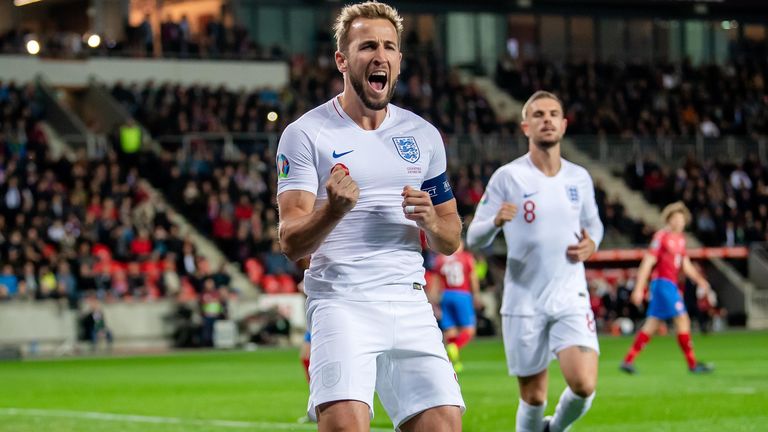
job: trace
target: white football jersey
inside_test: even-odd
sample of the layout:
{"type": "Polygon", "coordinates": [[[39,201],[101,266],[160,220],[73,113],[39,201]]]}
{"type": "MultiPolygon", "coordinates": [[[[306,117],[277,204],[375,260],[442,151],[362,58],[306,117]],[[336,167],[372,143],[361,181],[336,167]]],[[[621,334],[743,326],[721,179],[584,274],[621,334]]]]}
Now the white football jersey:
{"type": "MultiPolygon", "coordinates": [[[[425,297],[422,287],[425,283],[418,225],[404,217],[401,192],[406,185],[419,190],[425,181],[443,175],[446,170],[446,158],[443,142],[436,128],[415,114],[390,104],[384,122],[375,130],[362,130],[343,110],[336,97],[309,112],[288,126],[281,136],[277,152],[278,194],[290,190],[304,190],[316,195],[315,209],[328,200],[325,185],[334,165],[342,163],[361,190],[355,208],[346,214],[311,257],[310,267],[306,270],[304,282],[307,295],[311,298],[339,298],[370,301],[422,301],[425,297]]],[[[444,190],[429,193],[450,191],[450,184],[439,184],[444,190]]]]}
{"type": "Polygon", "coordinates": [[[513,203],[518,209],[516,216],[502,226],[507,246],[507,261],[501,314],[506,315],[525,315],[546,314],[553,316],[579,308],[590,309],[584,265],[580,262],[575,263],[568,260],[566,252],[568,246],[577,244],[583,227],[598,246],[603,236],[603,226],[599,218],[592,179],[585,169],[563,159],[560,171],[554,177],[548,177],[533,164],[529,153],[497,169],[491,178],[468,231],[467,242],[471,248],[487,247],[500,230],[492,223],[503,202],[513,203]]]}

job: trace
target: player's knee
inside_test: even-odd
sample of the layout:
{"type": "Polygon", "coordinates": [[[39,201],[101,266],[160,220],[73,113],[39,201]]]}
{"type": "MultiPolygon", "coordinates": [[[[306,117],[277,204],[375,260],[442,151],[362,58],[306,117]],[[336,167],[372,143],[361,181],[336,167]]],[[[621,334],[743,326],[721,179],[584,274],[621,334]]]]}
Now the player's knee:
{"type": "Polygon", "coordinates": [[[582,379],[574,383],[570,387],[572,392],[578,396],[582,398],[587,398],[595,392],[596,384],[596,380],[592,379],[582,379]]]}
{"type": "Polygon", "coordinates": [[[541,406],[547,401],[547,397],[546,390],[541,391],[529,391],[521,393],[521,399],[530,405],[537,406],[541,406]]]}

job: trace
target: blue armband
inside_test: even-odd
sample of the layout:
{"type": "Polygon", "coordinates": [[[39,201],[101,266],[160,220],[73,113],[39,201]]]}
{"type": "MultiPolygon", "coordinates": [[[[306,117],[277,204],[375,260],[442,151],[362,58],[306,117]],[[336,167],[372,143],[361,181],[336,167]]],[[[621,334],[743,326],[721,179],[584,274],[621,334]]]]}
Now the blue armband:
{"type": "Polygon", "coordinates": [[[421,190],[428,192],[433,205],[437,205],[446,202],[454,197],[451,187],[445,172],[431,179],[425,181],[421,186],[421,190]]]}

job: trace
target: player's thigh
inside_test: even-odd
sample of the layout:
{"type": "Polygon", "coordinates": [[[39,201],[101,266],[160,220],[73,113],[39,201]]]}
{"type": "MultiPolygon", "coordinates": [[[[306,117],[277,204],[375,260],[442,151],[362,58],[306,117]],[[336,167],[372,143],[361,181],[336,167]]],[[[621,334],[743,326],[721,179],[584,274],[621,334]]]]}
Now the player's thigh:
{"type": "Polygon", "coordinates": [[[559,363],[564,379],[573,392],[583,397],[586,397],[593,393],[597,385],[598,371],[598,354],[594,349],[581,346],[572,346],[561,350],[558,354],[559,363]]]}
{"type": "Polygon", "coordinates": [[[552,351],[556,353],[559,359],[560,367],[569,386],[578,394],[591,394],[596,385],[597,377],[599,349],[594,316],[592,310],[583,310],[583,311],[559,317],[552,324],[550,331],[550,344],[552,351]]]}
{"type": "Polygon", "coordinates": [[[442,336],[428,303],[412,303],[403,302],[396,304],[396,323],[392,330],[395,335],[395,342],[392,349],[378,357],[376,390],[383,405],[395,425],[400,425],[430,409],[441,406],[454,406],[463,411],[465,407],[456,375],[446,353],[442,340],[442,336]]]}
{"type": "Polygon", "coordinates": [[[554,357],[550,348],[548,331],[549,325],[546,317],[540,316],[526,316],[504,315],[502,319],[502,327],[503,339],[509,374],[522,377],[533,376],[546,369],[549,363],[554,357]]]}
{"type": "Polygon", "coordinates": [[[345,430],[365,431],[370,429],[370,410],[368,405],[364,402],[353,400],[343,400],[324,403],[316,408],[318,428],[318,432],[345,430]]]}
{"type": "Polygon", "coordinates": [[[457,432],[461,431],[461,408],[454,406],[439,406],[427,410],[420,413],[403,423],[400,427],[401,432],[430,432],[434,431],[449,432],[457,432]]]}
{"type": "Polygon", "coordinates": [[[310,359],[310,394],[308,413],[311,418],[315,415],[315,408],[329,402],[348,400],[355,400],[363,402],[369,406],[370,414],[373,415],[373,396],[376,379],[376,359],[379,354],[387,349],[392,344],[392,334],[381,330],[393,326],[393,318],[386,303],[366,302],[352,302],[336,300],[316,299],[309,302],[308,314],[312,335],[310,359]]]}

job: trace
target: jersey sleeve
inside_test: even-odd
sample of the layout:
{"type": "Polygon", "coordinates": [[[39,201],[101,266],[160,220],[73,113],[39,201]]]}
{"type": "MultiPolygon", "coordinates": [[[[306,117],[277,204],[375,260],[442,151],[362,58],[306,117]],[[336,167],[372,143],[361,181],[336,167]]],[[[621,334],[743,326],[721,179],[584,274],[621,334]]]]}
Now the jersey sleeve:
{"type": "Polygon", "coordinates": [[[648,249],[648,253],[652,254],[654,256],[658,259],[661,253],[664,239],[665,235],[664,231],[657,231],[654,235],[648,249]]]}
{"type": "Polygon", "coordinates": [[[447,176],[446,167],[447,166],[445,148],[442,138],[437,130],[431,126],[431,138],[434,143],[434,147],[425,177],[426,180],[421,184],[421,190],[428,192],[434,206],[450,200],[454,198],[451,186],[447,176]]]}
{"type": "Polygon", "coordinates": [[[467,246],[471,249],[483,248],[489,246],[495,237],[501,229],[494,224],[495,217],[505,200],[505,196],[502,184],[502,176],[498,170],[491,178],[482,197],[480,202],[477,207],[474,217],[467,231],[467,246]]]}
{"type": "Polygon", "coordinates": [[[311,140],[304,131],[294,125],[289,125],[282,134],[278,146],[276,160],[278,183],[277,194],[290,190],[301,190],[317,194],[319,181],[311,140]]]}
{"type": "Polygon", "coordinates": [[[593,241],[597,251],[604,236],[604,227],[600,218],[595,196],[595,191],[593,182],[590,175],[585,172],[586,181],[585,182],[585,200],[581,210],[580,221],[581,226],[588,232],[590,237],[593,241]]]}

